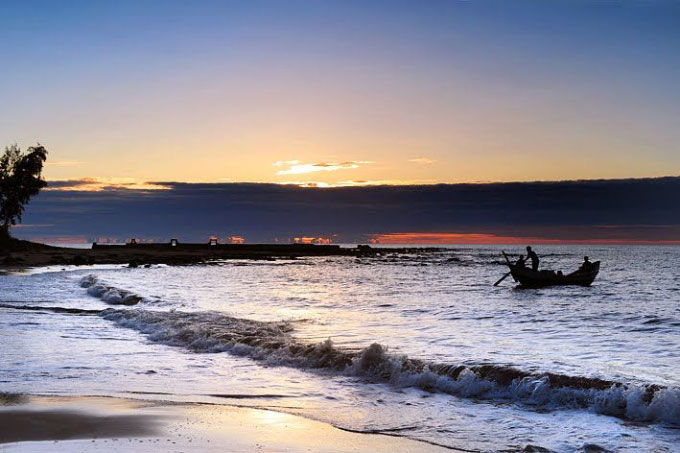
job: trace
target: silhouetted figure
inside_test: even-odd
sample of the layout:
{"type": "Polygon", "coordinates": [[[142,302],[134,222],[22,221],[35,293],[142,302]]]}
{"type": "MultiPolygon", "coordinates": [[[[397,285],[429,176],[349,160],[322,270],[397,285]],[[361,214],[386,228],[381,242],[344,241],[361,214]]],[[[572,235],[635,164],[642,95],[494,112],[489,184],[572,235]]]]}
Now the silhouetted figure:
{"type": "Polygon", "coordinates": [[[515,264],[518,267],[525,268],[526,266],[526,261],[524,257],[524,255],[520,255],[518,259],[515,264]]]}
{"type": "Polygon", "coordinates": [[[527,246],[527,258],[531,260],[531,267],[534,271],[538,270],[539,265],[539,261],[540,261],[537,255],[532,249],[530,246],[527,246]]]}
{"type": "Polygon", "coordinates": [[[584,257],[584,261],[582,264],[580,268],[580,270],[586,271],[591,269],[592,265],[593,264],[589,261],[589,257],[587,256],[584,257]]]}

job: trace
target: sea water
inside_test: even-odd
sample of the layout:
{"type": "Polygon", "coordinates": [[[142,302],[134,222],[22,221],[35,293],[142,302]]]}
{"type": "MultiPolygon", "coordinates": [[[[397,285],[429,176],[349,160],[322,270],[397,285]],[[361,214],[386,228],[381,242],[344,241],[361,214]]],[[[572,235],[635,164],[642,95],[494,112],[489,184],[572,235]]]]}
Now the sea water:
{"type": "Polygon", "coordinates": [[[680,248],[635,246],[536,246],[543,268],[574,270],[586,255],[602,262],[600,274],[592,286],[521,289],[509,278],[495,288],[492,284],[506,272],[499,246],[453,246],[437,251],[393,251],[377,257],[319,257],[271,261],[222,261],[207,265],[137,268],[119,266],[59,267],[0,274],[0,393],[104,395],[258,407],[301,415],[354,431],[402,436],[449,447],[475,451],[513,450],[540,447],[556,451],[680,451],[680,248]]]}

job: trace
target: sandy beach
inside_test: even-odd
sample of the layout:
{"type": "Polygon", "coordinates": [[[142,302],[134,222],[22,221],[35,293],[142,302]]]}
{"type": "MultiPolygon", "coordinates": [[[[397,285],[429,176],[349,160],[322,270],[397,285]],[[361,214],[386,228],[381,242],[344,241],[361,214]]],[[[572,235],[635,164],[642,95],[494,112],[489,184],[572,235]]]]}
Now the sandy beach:
{"type": "MultiPolygon", "coordinates": [[[[29,271],[0,273],[0,375],[0,449],[27,451],[167,451],[279,451],[435,451],[434,445],[466,451],[677,451],[678,429],[677,347],[657,353],[677,341],[677,248],[639,247],[634,256],[624,247],[599,248],[597,255],[609,268],[592,287],[569,287],[538,290],[491,286],[502,270],[499,258],[504,245],[368,257],[307,257],[296,260],[226,260],[209,265],[175,266],[51,266],[29,271]],[[653,269],[658,286],[640,289],[634,265],[651,261],[663,253],[668,266],[653,269]],[[641,296],[659,301],[654,311],[639,311],[641,296]]],[[[566,270],[588,251],[571,246],[540,247],[546,265],[566,270]]]]}
{"type": "Polygon", "coordinates": [[[249,452],[253,451],[284,452],[356,452],[361,451],[384,452],[438,452],[446,449],[425,443],[383,435],[347,432],[327,424],[279,412],[230,406],[202,404],[181,404],[103,397],[19,396],[3,398],[5,405],[0,407],[0,449],[13,452],[96,451],[100,452],[145,451],[176,451],[191,452],[214,451],[249,452]]]}

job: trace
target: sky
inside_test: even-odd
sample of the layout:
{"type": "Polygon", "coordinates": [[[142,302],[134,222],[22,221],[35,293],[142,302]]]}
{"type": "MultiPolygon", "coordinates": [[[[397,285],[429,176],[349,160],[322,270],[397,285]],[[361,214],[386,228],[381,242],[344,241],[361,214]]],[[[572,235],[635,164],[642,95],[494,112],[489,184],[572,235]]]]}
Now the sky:
{"type": "Polygon", "coordinates": [[[375,241],[397,243],[553,241],[649,242],[680,243],[680,219],[675,214],[680,188],[680,3],[676,1],[485,0],[475,1],[264,1],[6,1],[0,2],[0,146],[43,144],[50,152],[44,174],[50,186],[29,205],[23,225],[14,230],[19,237],[76,239],[141,237],[157,240],[241,236],[252,242],[317,236],[340,241],[375,241]]]}
{"type": "Polygon", "coordinates": [[[427,1],[151,1],[4,1],[0,3],[0,62],[0,146],[17,143],[24,148],[40,141],[50,152],[45,174],[49,181],[88,179],[93,184],[139,184],[158,181],[201,183],[245,182],[319,185],[408,184],[565,180],[669,176],[680,174],[680,3],[673,1],[427,1]]]}
{"type": "Polygon", "coordinates": [[[77,186],[88,185],[87,181],[54,182],[29,204],[22,226],[13,229],[15,235],[45,242],[103,242],[133,238],[165,242],[175,237],[183,241],[204,242],[213,234],[225,243],[238,236],[248,242],[290,242],[298,238],[321,238],[336,243],[531,243],[680,244],[680,177],[667,178],[523,183],[404,185],[360,187],[315,188],[263,183],[162,183],[155,189],[113,186],[94,191],[77,186]]]}

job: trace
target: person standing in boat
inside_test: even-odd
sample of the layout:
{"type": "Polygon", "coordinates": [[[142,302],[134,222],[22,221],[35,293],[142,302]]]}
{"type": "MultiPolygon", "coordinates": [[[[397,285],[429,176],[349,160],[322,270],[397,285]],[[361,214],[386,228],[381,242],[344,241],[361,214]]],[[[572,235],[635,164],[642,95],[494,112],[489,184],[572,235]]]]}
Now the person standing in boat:
{"type": "Polygon", "coordinates": [[[539,261],[540,261],[536,253],[532,250],[531,246],[526,246],[527,252],[527,259],[531,259],[531,267],[534,271],[538,270],[539,265],[539,261]]]}
{"type": "Polygon", "coordinates": [[[585,255],[584,260],[584,261],[580,267],[580,269],[578,270],[584,271],[588,271],[591,269],[592,265],[593,264],[589,261],[589,257],[585,255]]]}

